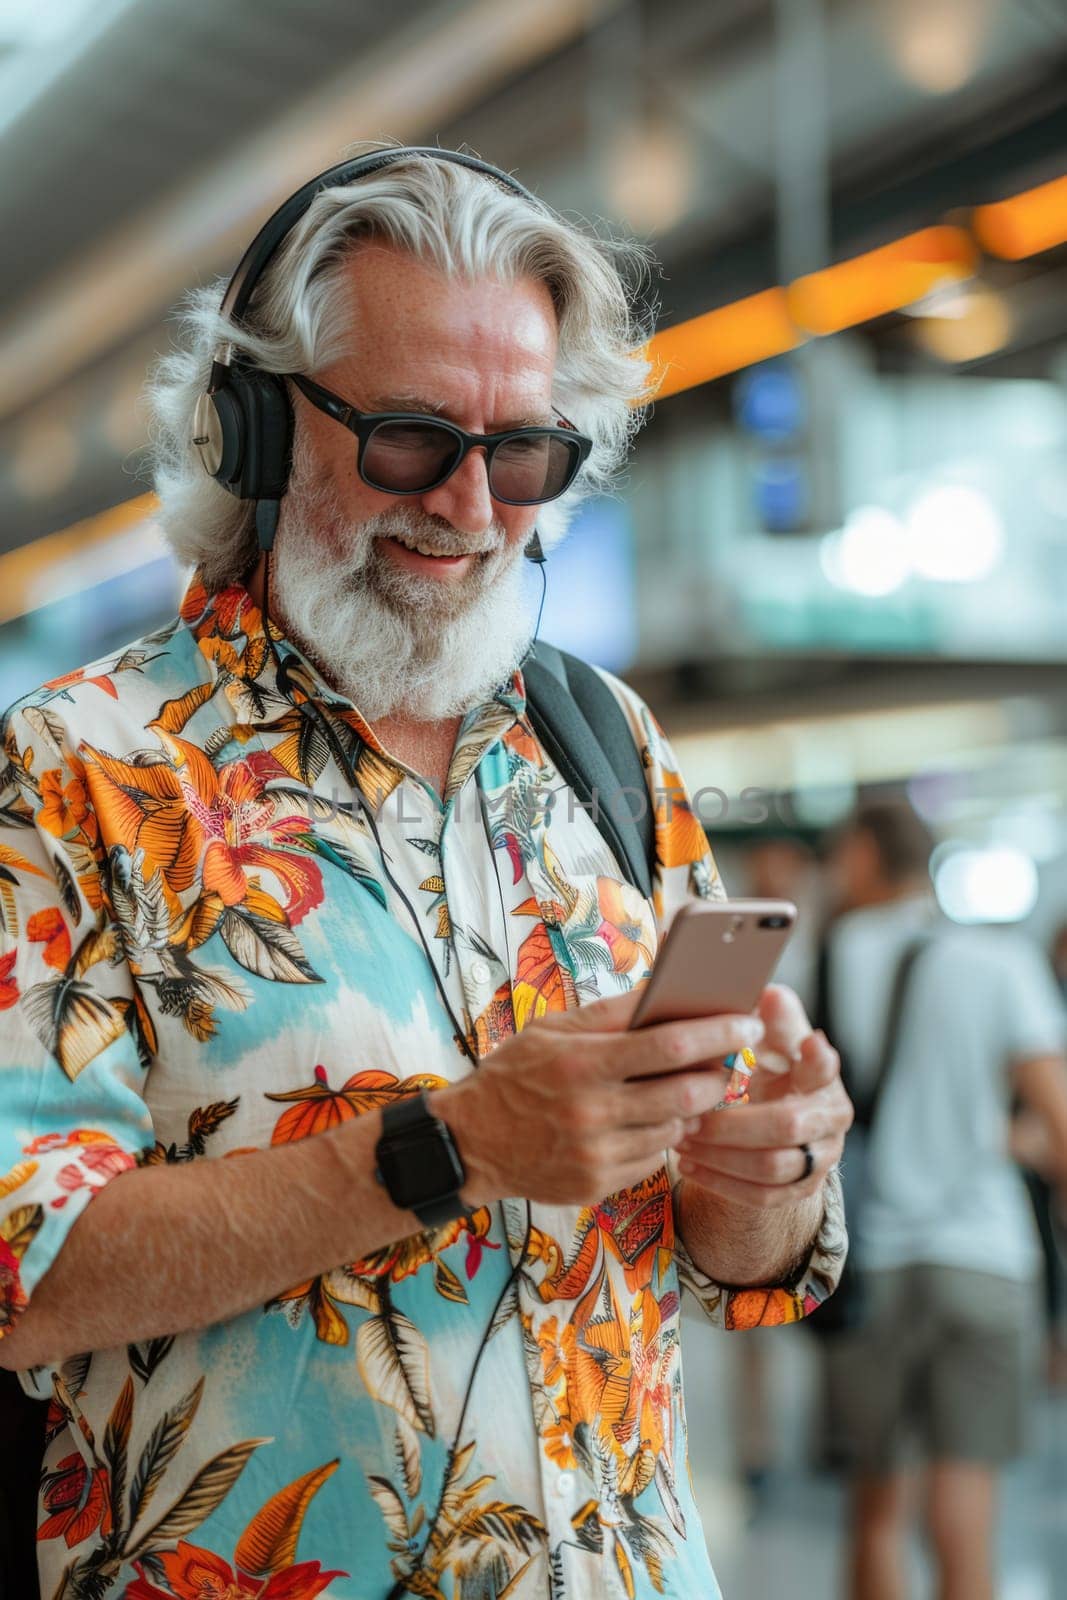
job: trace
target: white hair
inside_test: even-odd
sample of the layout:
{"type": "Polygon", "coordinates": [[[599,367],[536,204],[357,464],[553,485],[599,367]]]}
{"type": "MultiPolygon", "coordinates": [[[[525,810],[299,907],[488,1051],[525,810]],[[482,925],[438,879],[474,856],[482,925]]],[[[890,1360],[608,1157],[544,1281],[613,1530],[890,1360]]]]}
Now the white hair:
{"type": "Polygon", "coordinates": [[[353,246],[365,240],[383,241],[444,273],[470,281],[487,277],[507,284],[526,276],[547,286],[559,321],[553,405],[593,440],[593,450],[576,484],[563,498],[540,509],[537,526],[545,549],[559,542],[580,499],[609,489],[643,418],[649,368],[639,349],[649,335],[651,307],[639,299],[648,281],[647,255],[638,244],[601,239],[475,171],[430,157],[403,157],[369,177],[322,190],[289,235],[258,283],[243,327],[219,315],[225,280],[191,294],[184,309],[184,345],[161,360],[146,390],[153,420],[150,468],[160,504],[159,522],[179,561],[201,568],[209,588],[218,589],[246,574],[257,554],[252,503],[232,496],[204,471],[192,442],[194,407],[208,383],[213,354],[222,343],[232,342],[236,355],[269,372],[313,372],[349,351],[343,277],[353,246]]]}

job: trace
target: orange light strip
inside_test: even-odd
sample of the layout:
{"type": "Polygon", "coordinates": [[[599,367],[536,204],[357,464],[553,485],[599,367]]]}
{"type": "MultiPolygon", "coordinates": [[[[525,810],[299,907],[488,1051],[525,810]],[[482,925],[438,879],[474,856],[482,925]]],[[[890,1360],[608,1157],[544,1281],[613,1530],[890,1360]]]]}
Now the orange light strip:
{"type": "Polygon", "coordinates": [[[789,312],[796,325],[810,333],[827,336],[913,304],[940,283],[973,277],[979,253],[973,238],[962,228],[945,225],[923,229],[885,246],[798,279],[786,291],[789,312]]]}
{"type": "Polygon", "coordinates": [[[791,350],[801,343],[804,336],[789,319],[785,289],[773,288],[659,331],[650,341],[645,352],[652,365],[651,385],[657,398],[663,398],[791,350]]]}
{"type": "MultiPolygon", "coordinates": [[[[1006,259],[1021,259],[1067,241],[1067,178],[1063,176],[999,203],[974,208],[973,233],[947,224],[921,230],[878,249],[801,278],[788,286],[769,289],[667,328],[654,335],[642,352],[652,365],[650,391],[662,399],[794,349],[809,337],[834,333],[914,303],[941,282],[963,280],[974,274],[980,249],[1006,259]]],[[[153,495],[144,495],[0,556],[0,623],[22,614],[29,585],[42,568],[151,516],[156,503],[153,495]]]]}
{"type": "Polygon", "coordinates": [[[656,398],[663,398],[795,348],[810,336],[832,334],[912,304],[940,283],[970,278],[977,266],[978,248],[973,238],[962,228],[946,225],[923,229],[880,248],[799,279],[786,288],[773,288],[657,332],[645,349],[653,368],[652,385],[656,398]]]}
{"type": "Polygon", "coordinates": [[[156,495],[148,493],[120,503],[63,529],[41,537],[28,544],[0,555],[0,624],[26,614],[33,606],[32,595],[43,571],[110,539],[152,518],[157,505],[156,495]]]}
{"type": "Polygon", "coordinates": [[[1031,189],[1004,201],[977,207],[973,215],[974,232],[982,246],[989,254],[1005,259],[1020,260],[1067,242],[1067,175],[1031,189]]]}

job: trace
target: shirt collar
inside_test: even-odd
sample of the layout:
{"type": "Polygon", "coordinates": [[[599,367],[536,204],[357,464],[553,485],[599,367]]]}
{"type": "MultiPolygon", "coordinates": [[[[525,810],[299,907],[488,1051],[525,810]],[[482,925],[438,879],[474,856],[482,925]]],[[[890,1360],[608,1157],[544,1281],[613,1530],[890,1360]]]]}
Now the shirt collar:
{"type": "MultiPolygon", "coordinates": [[[[236,583],[211,594],[199,570],[193,576],[181,604],[181,614],[216,680],[221,680],[237,721],[263,732],[290,718],[295,707],[292,695],[279,686],[276,657],[267,640],[262,614],[244,585],[236,583]]],[[[330,687],[308,657],[271,620],[270,635],[291,679],[323,710],[345,722],[367,746],[388,761],[398,766],[353,702],[330,687]]],[[[471,752],[479,746],[483,752],[523,716],[527,705],[522,670],[517,670],[487,701],[467,712],[456,737],[456,751],[462,745],[468,753],[467,770],[471,752]]]]}

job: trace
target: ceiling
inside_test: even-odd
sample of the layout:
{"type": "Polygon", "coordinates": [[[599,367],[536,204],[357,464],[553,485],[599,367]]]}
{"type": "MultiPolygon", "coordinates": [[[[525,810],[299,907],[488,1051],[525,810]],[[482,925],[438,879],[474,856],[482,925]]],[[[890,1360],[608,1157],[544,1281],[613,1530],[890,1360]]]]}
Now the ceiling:
{"type": "MultiPolygon", "coordinates": [[[[364,0],[38,0],[39,24],[0,35],[0,225],[8,247],[0,256],[0,548],[10,548],[135,492],[125,464],[137,440],[136,392],[148,360],[172,338],[165,320],[186,287],[227,269],[265,215],[309,174],[332,163],[353,140],[383,136],[470,146],[519,175],[559,208],[593,219],[624,216],[640,231],[651,231],[665,272],[660,290],[668,322],[777,281],[804,252],[844,254],[1067,168],[1067,14],[1060,0],[834,0],[823,5],[826,49],[821,71],[800,34],[785,68],[775,49],[776,16],[819,14],[811,0],[507,0],[393,0],[387,9],[364,0]],[[789,181],[799,150],[822,150],[807,170],[832,198],[826,224],[789,181]],[[775,225],[777,193],[794,194],[792,245],[775,225]]],[[[1065,332],[1060,293],[1051,332],[1065,332]]]]}

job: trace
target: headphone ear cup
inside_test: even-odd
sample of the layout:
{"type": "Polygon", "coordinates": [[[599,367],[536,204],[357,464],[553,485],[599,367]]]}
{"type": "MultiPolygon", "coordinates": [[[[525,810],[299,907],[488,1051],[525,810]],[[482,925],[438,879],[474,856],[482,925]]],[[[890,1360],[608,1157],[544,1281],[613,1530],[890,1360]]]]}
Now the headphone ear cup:
{"type": "Polygon", "coordinates": [[[285,493],[290,472],[293,426],[293,413],[285,380],[276,374],[250,370],[240,375],[233,387],[243,412],[245,447],[240,469],[240,486],[237,491],[243,498],[277,500],[285,493]]]}
{"type": "Polygon", "coordinates": [[[246,431],[244,414],[233,388],[227,383],[217,389],[202,393],[198,399],[194,415],[193,442],[205,471],[231,493],[240,494],[239,473],[244,456],[246,431]]]}
{"type": "Polygon", "coordinates": [[[194,442],[206,471],[229,492],[242,499],[280,499],[287,486],[291,462],[293,419],[288,390],[281,376],[252,369],[237,369],[215,390],[199,396],[194,423],[194,442]]]}

